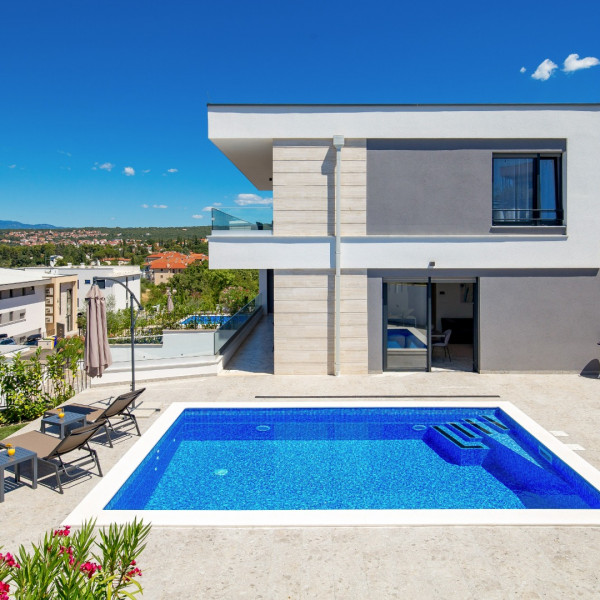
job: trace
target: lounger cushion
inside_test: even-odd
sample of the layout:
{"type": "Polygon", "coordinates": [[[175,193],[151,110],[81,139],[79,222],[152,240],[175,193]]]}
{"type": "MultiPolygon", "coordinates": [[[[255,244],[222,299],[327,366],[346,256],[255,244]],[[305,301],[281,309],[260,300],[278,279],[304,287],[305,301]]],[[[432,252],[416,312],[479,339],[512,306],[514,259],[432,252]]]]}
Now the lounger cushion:
{"type": "Polygon", "coordinates": [[[61,440],[55,437],[35,431],[33,431],[6,439],[4,443],[9,443],[16,447],[18,446],[34,452],[42,459],[48,457],[59,444],[61,440]]]}

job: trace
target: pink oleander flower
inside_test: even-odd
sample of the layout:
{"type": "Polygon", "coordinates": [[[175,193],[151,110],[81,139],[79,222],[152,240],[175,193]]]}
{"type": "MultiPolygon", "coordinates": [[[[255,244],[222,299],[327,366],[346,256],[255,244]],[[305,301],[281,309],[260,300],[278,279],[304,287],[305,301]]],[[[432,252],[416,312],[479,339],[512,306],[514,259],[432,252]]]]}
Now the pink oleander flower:
{"type": "Polygon", "coordinates": [[[54,537],[67,537],[70,535],[70,531],[71,527],[69,526],[65,526],[64,529],[58,529],[54,531],[54,537]]]}
{"type": "Polygon", "coordinates": [[[9,567],[16,567],[14,568],[20,569],[20,565],[19,565],[11,554],[12,553],[6,553],[4,556],[1,552],[0,555],[0,562],[4,562],[5,565],[9,567]]]}
{"type": "Polygon", "coordinates": [[[138,568],[136,567],[127,572],[125,576],[125,580],[131,580],[133,577],[138,576],[142,576],[142,571],[138,568]]]}
{"type": "Polygon", "coordinates": [[[101,565],[94,563],[88,561],[80,565],[79,570],[90,578],[98,571],[102,569],[101,565]]]}
{"type": "Polygon", "coordinates": [[[0,581],[0,600],[9,600],[9,595],[8,595],[10,588],[9,584],[0,581]]]}

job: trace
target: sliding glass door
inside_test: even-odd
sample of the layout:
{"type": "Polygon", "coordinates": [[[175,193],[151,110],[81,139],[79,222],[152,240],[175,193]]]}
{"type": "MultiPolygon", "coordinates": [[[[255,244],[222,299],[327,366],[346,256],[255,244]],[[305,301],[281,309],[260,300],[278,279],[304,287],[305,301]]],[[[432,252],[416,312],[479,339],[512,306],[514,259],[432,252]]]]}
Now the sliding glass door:
{"type": "Polygon", "coordinates": [[[384,358],[385,362],[384,370],[391,371],[427,371],[430,367],[430,360],[428,352],[430,333],[428,325],[431,321],[430,312],[430,283],[400,283],[390,282],[384,284],[384,335],[385,345],[384,358]]]}
{"type": "Polygon", "coordinates": [[[454,279],[432,278],[426,280],[409,282],[395,281],[383,282],[383,370],[388,371],[429,371],[435,369],[469,371],[478,370],[478,293],[477,280],[473,278],[454,279]]]}

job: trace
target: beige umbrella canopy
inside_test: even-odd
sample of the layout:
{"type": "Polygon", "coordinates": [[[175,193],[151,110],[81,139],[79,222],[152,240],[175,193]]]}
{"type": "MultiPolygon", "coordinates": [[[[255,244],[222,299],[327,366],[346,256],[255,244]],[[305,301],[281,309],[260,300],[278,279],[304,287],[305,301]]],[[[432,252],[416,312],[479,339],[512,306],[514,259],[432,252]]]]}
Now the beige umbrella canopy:
{"type": "Polygon", "coordinates": [[[172,297],[171,289],[167,287],[167,303],[166,308],[169,313],[173,312],[174,310],[174,305],[172,297]]]}
{"type": "Polygon", "coordinates": [[[112,364],[112,359],[108,340],[106,316],[106,308],[105,299],[97,285],[93,285],[86,296],[87,310],[87,326],[85,340],[85,371],[91,377],[101,377],[105,369],[112,364]]]}

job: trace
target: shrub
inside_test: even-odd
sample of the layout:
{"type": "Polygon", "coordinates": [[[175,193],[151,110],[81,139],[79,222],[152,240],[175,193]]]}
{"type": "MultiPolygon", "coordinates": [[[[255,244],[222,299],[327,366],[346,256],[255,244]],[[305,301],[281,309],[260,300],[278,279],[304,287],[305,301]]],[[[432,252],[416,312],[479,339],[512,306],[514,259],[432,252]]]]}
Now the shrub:
{"type": "MultiPolygon", "coordinates": [[[[38,349],[30,359],[24,359],[18,353],[12,362],[0,357],[0,393],[5,401],[6,407],[0,414],[0,423],[6,424],[32,420],[42,415],[47,409],[52,408],[74,396],[75,392],[71,384],[66,377],[67,357],[71,351],[66,353],[59,350],[46,356],[46,365],[42,364],[40,357],[41,349],[38,349]]],[[[76,369],[76,362],[70,366],[76,369]]]]}
{"type": "Polygon", "coordinates": [[[247,289],[240,286],[229,286],[221,291],[219,298],[219,303],[226,308],[230,314],[234,314],[249,302],[250,298],[250,290],[247,289]]]}
{"type": "Polygon", "coordinates": [[[72,534],[69,526],[47,533],[42,542],[34,545],[29,553],[22,545],[15,557],[9,553],[0,556],[0,600],[8,600],[9,591],[16,600],[35,600],[39,599],[58,600],[76,599],[81,600],[103,600],[129,598],[142,593],[142,587],[138,580],[142,573],[136,562],[145,547],[150,526],[136,520],[125,525],[111,525],[108,530],[99,531],[100,540],[96,540],[93,521],[85,523],[80,530],[72,534]]]}

